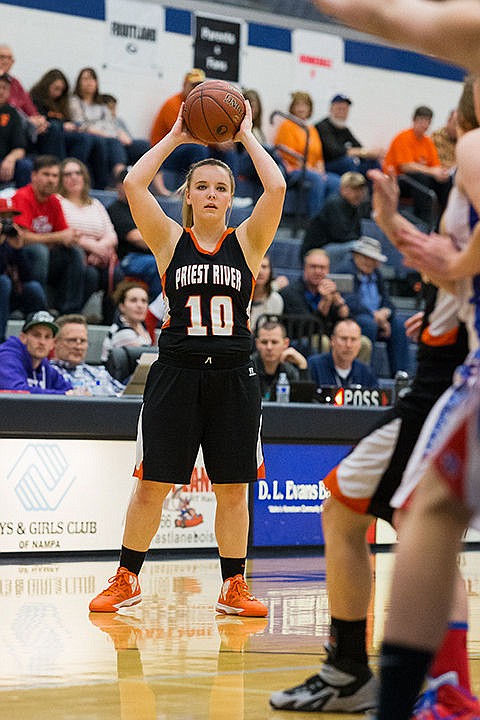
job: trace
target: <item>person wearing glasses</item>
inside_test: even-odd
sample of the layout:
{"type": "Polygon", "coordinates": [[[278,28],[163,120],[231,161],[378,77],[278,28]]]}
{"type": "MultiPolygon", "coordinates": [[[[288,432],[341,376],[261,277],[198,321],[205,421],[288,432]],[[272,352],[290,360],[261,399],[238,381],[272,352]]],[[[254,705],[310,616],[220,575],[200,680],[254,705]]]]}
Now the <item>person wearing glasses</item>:
{"type": "Polygon", "coordinates": [[[77,230],[76,245],[80,248],[85,261],[85,285],[84,300],[87,301],[93,293],[102,290],[103,294],[101,313],[104,324],[112,324],[114,317],[115,307],[110,295],[124,276],[119,264],[116,251],[118,242],[117,235],[107,210],[99,200],[90,195],[91,183],[88,169],[82,161],[71,156],[60,162],[60,171],[58,192],[60,201],[68,226],[77,230]]]}
{"type": "Polygon", "coordinates": [[[51,364],[72,386],[76,390],[76,394],[112,396],[119,396],[124,389],[124,385],[112,377],[103,365],[90,365],[85,362],[89,344],[86,318],[79,314],[71,314],[58,317],[54,324],[59,328],[55,339],[53,356],[51,364]]]}

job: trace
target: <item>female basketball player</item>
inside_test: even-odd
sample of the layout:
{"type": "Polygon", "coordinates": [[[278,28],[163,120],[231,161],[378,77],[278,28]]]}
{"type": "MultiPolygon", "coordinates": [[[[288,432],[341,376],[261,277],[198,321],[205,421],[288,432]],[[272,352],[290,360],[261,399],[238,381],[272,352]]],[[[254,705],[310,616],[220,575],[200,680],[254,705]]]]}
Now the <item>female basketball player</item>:
{"type": "Polygon", "coordinates": [[[173,484],[188,484],[200,445],[217,501],[215,531],[219,550],[223,582],[216,608],[217,612],[245,616],[266,616],[267,608],[251,595],[244,578],[248,529],[247,485],[255,480],[262,461],[259,441],[261,410],[259,386],[250,356],[251,344],[248,310],[261,261],[275,234],[281,216],[286,185],[277,165],[252,134],[251,108],[247,102],[247,113],[234,140],[243,144],[253,162],[264,189],[250,216],[235,230],[227,227],[226,218],[233,202],[234,182],[230,168],[219,160],[205,159],[192,166],[186,178],[183,203],[183,227],[166,215],[147,187],[170,153],[181,144],[196,142],[185,129],[181,109],[172,130],[137,162],[125,179],[126,194],[137,226],[156,259],[169,312],[159,339],[159,358],[151,368],[145,390],[137,441],[136,486],[128,508],[119,568],[109,587],[90,602],[90,611],[113,612],[142,600],[137,576],[161,518],[162,505],[173,484]]]}

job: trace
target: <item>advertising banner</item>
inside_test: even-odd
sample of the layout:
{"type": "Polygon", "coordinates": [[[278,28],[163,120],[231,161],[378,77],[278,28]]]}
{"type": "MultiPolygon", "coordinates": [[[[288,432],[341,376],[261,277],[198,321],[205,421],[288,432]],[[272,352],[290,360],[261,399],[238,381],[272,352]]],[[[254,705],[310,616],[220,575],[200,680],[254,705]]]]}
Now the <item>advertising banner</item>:
{"type": "Polygon", "coordinates": [[[327,474],[350,450],[350,445],[301,445],[297,444],[281,445],[272,444],[264,447],[266,479],[258,482],[254,487],[253,512],[253,547],[272,546],[323,545],[324,541],[321,523],[322,505],[329,493],[322,480],[327,474]]]}
{"type": "Polygon", "coordinates": [[[196,29],[194,51],[194,66],[203,69],[208,79],[219,79],[231,82],[239,82],[239,64],[242,23],[196,15],[196,29]]]}
{"type": "MultiPolygon", "coordinates": [[[[45,440],[3,439],[0,460],[0,475],[2,479],[0,494],[0,552],[91,551],[119,549],[126,509],[133,486],[132,473],[135,455],[135,442],[129,441],[45,440]]],[[[215,547],[214,526],[215,497],[203,467],[203,459],[199,454],[190,487],[174,486],[166,502],[161,525],[152,545],[168,548],[215,547]]]]}
{"type": "Polygon", "coordinates": [[[318,119],[328,106],[328,101],[332,95],[342,91],[341,80],[344,61],[344,44],[342,38],[331,34],[323,34],[298,28],[293,34],[293,50],[295,57],[295,72],[293,88],[308,92],[312,97],[315,104],[314,117],[318,119]]]}
{"type": "Polygon", "coordinates": [[[107,36],[106,41],[105,66],[119,68],[123,70],[132,70],[139,71],[158,67],[161,50],[159,37],[164,25],[164,8],[157,4],[141,2],[134,0],[106,0],[106,20],[105,24],[107,36]]]}

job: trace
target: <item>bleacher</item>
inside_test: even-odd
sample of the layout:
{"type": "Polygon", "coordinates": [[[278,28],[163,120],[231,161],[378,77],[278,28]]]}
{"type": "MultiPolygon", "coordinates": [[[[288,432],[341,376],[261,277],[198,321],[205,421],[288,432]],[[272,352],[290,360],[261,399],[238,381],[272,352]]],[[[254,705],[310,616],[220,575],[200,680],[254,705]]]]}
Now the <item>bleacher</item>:
{"type": "MultiPolygon", "coordinates": [[[[395,305],[398,316],[404,321],[422,308],[418,295],[412,293],[408,294],[396,295],[398,289],[408,292],[413,283],[414,275],[402,262],[402,257],[399,251],[395,248],[373,220],[362,220],[362,230],[364,234],[379,240],[382,246],[382,251],[388,259],[381,269],[383,275],[389,283],[391,298],[395,305]]],[[[296,235],[292,235],[290,227],[281,226],[268,252],[272,266],[274,277],[284,275],[291,281],[296,279],[302,274],[302,261],[300,253],[303,237],[303,231],[299,231],[296,235]]],[[[377,341],[374,345],[371,364],[376,375],[381,379],[391,378],[385,341],[377,341]]],[[[416,365],[416,342],[409,343],[410,361],[409,373],[413,375],[416,365]]],[[[336,265],[345,258],[345,250],[331,256],[337,259],[331,262],[331,272],[336,272],[336,265]]]]}

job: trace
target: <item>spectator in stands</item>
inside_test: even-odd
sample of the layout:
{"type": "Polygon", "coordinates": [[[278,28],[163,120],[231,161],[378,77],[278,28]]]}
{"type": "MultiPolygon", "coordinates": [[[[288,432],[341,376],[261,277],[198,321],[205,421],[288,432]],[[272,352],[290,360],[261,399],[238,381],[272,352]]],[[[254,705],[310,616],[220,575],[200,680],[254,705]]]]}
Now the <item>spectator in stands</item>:
{"type": "Polygon", "coordinates": [[[55,336],[58,330],[52,315],[45,311],[39,311],[28,316],[23,326],[22,331],[19,337],[12,336],[0,345],[0,390],[6,390],[36,394],[55,394],[59,395],[74,394],[71,383],[65,379],[56,369],[52,367],[47,359],[53,348],[55,336]]]}
{"type": "MultiPolygon", "coordinates": [[[[150,149],[150,144],[148,140],[133,137],[126,124],[123,119],[119,118],[117,114],[117,101],[116,97],[110,94],[101,94],[101,101],[109,108],[117,128],[118,136],[126,150],[128,158],[128,164],[132,165],[146,152],[150,149]]],[[[171,192],[166,187],[163,180],[163,176],[160,170],[156,175],[152,183],[155,194],[162,196],[170,196],[171,192]]]]}
{"type": "MultiPolygon", "coordinates": [[[[348,306],[333,280],[328,277],[330,266],[329,256],[324,250],[316,248],[306,252],[303,261],[303,273],[301,277],[281,290],[280,294],[284,301],[284,314],[306,315],[311,314],[318,318],[321,328],[321,347],[326,350],[329,346],[329,338],[334,326],[339,320],[349,317],[350,313],[348,306]]],[[[368,363],[370,360],[372,347],[369,339],[363,336],[360,356],[363,361],[368,363]]]]}
{"type": "Polygon", "coordinates": [[[79,312],[84,302],[85,268],[82,251],[75,245],[80,235],[77,230],[68,226],[59,199],[55,194],[58,188],[59,174],[59,161],[55,156],[46,155],[35,157],[31,183],[19,189],[13,198],[15,206],[21,213],[16,220],[20,236],[26,245],[25,251],[31,263],[32,278],[38,280],[44,289],[48,286],[51,292],[53,306],[59,313],[79,312]]]}
{"type": "Polygon", "coordinates": [[[59,329],[54,341],[54,355],[51,363],[66,380],[75,388],[86,395],[117,396],[121,394],[124,388],[123,384],[113,378],[103,365],[92,365],[85,362],[88,349],[88,328],[86,319],[83,315],[75,314],[60,316],[55,323],[59,329]]]}
{"type": "Polygon", "coordinates": [[[162,287],[155,258],[144,241],[133,219],[126,197],[123,182],[128,170],[123,170],[115,177],[115,186],[118,198],[106,208],[118,237],[118,255],[124,275],[130,278],[137,278],[145,282],[148,286],[150,298],[153,299],[161,293],[162,287]]]}
{"type": "Polygon", "coordinates": [[[56,133],[52,132],[49,122],[43,115],[39,113],[27,91],[23,87],[19,80],[10,73],[11,69],[15,61],[12,49],[8,45],[0,44],[0,74],[6,74],[10,77],[11,84],[9,102],[20,114],[24,120],[29,145],[27,149],[39,154],[56,154],[57,150],[56,144],[57,140],[56,133]]]}
{"type": "Polygon", "coordinates": [[[307,194],[307,213],[310,218],[314,217],[322,208],[327,197],[339,190],[340,182],[340,175],[326,172],[323,157],[322,144],[319,136],[313,125],[307,123],[313,112],[313,102],[311,96],[305,92],[293,92],[289,112],[294,119],[285,119],[278,128],[275,137],[275,143],[286,169],[288,186],[297,183],[303,178],[308,185],[307,194]],[[308,151],[305,158],[306,145],[308,136],[308,151]]]}
{"type": "Polygon", "coordinates": [[[350,171],[360,172],[365,175],[368,170],[374,168],[379,168],[385,152],[383,148],[365,148],[346,125],[352,102],[350,98],[342,94],[337,94],[331,99],[329,115],[315,125],[322,142],[324,160],[326,170],[341,175],[350,171]]]}
{"type": "MultiPolygon", "coordinates": [[[[249,100],[252,111],[252,132],[263,147],[267,146],[267,141],[263,130],[262,121],[263,110],[260,95],[256,90],[250,89],[246,89],[241,92],[246,99],[249,100]]],[[[240,179],[244,179],[254,184],[253,194],[261,192],[261,184],[253,164],[250,157],[241,144],[237,143],[237,150],[239,157],[238,171],[240,179]]]]}
{"type": "Polygon", "coordinates": [[[368,365],[357,359],[361,345],[361,328],[353,319],[347,318],[338,322],[334,328],[330,340],[330,351],[313,355],[308,359],[308,365],[312,378],[318,387],[329,386],[348,387],[354,385],[361,385],[365,387],[374,387],[378,385],[378,380],[368,365]]]}
{"type": "Polygon", "coordinates": [[[457,112],[455,109],[450,111],[445,125],[432,133],[431,138],[436,148],[441,165],[446,168],[451,169],[456,166],[456,157],[455,153],[457,140],[457,112]]]}
{"type": "MultiPolygon", "coordinates": [[[[118,136],[124,145],[127,152],[128,160],[128,164],[132,165],[146,152],[151,148],[150,144],[148,140],[133,137],[126,124],[123,119],[119,118],[117,114],[117,100],[112,94],[103,94],[101,97],[102,101],[106,104],[111,113],[118,130],[118,136]]],[[[164,196],[169,196],[172,194],[165,185],[163,180],[163,176],[160,170],[156,175],[152,184],[152,189],[157,195],[164,196]]]]}
{"type": "Polygon", "coordinates": [[[329,336],[336,322],[349,316],[349,309],[343,297],[337,290],[335,282],[327,277],[330,269],[330,262],[327,253],[320,249],[313,249],[306,253],[303,263],[303,272],[302,276],[281,290],[280,294],[284,302],[284,312],[288,314],[306,315],[312,314],[319,319],[322,327],[322,334],[329,336]]]}
{"type": "Polygon", "coordinates": [[[17,111],[9,102],[11,83],[10,76],[3,74],[0,79],[0,185],[14,185],[19,188],[30,182],[32,165],[30,160],[26,158],[27,139],[21,117],[17,111]]]}
{"type": "Polygon", "coordinates": [[[352,293],[346,294],[345,299],[350,310],[350,314],[359,324],[363,332],[374,344],[378,339],[386,342],[391,374],[392,378],[398,370],[409,371],[409,360],[408,343],[403,322],[397,316],[385,282],[379,269],[381,264],[386,262],[387,258],[381,251],[381,245],[378,240],[363,235],[359,240],[355,242],[352,249],[351,258],[338,268],[339,272],[352,273],[354,277],[354,288],[352,293]]]}
{"type": "Polygon", "coordinates": [[[260,144],[266,145],[267,141],[263,129],[262,119],[263,115],[263,109],[261,99],[259,93],[253,89],[245,89],[242,94],[250,103],[252,111],[252,132],[260,144]]]}
{"type": "Polygon", "coordinates": [[[432,216],[432,201],[426,190],[430,189],[434,191],[437,197],[439,207],[438,212],[440,216],[445,206],[451,186],[451,175],[448,169],[441,165],[436,148],[431,138],[426,134],[431,124],[433,113],[429,107],[420,106],[415,109],[413,116],[412,127],[402,131],[394,137],[387,151],[383,165],[384,172],[407,176],[405,180],[399,179],[401,197],[409,197],[413,199],[415,216],[420,220],[428,224],[435,222],[437,218],[432,216]],[[414,183],[408,182],[409,177],[414,183]]]}
{"type": "Polygon", "coordinates": [[[102,362],[106,362],[111,350],[116,347],[128,347],[151,346],[151,338],[144,324],[148,307],[148,293],[142,284],[134,282],[121,281],[112,295],[117,306],[117,320],[113,323],[103,344],[101,358],[102,362]]]}
{"type": "MultiPolygon", "coordinates": [[[[360,172],[346,172],[341,176],[339,192],[330,196],[321,210],[310,222],[306,229],[301,250],[302,258],[309,249],[323,247],[331,254],[329,245],[351,243],[361,237],[361,219],[370,217],[371,206],[368,196],[367,180],[360,172]]],[[[343,246],[342,251],[343,253],[348,246],[343,246]]]]}
{"type": "Polygon", "coordinates": [[[113,323],[114,307],[111,294],[124,275],[119,265],[116,251],[118,240],[108,212],[100,201],[90,196],[90,179],[87,167],[77,158],[66,158],[60,165],[59,197],[68,226],[75,229],[78,233],[76,242],[83,252],[86,263],[85,282],[85,301],[95,292],[103,289],[103,322],[107,324],[113,323]]]}
{"type": "Polygon", "coordinates": [[[56,149],[55,154],[60,160],[68,156],[72,156],[79,159],[94,170],[96,158],[95,147],[95,138],[91,135],[81,132],[72,119],[70,108],[70,90],[69,83],[65,75],[61,70],[55,68],[46,72],[30,90],[30,95],[40,114],[46,118],[52,131],[56,133],[56,149]]]}
{"type": "Polygon", "coordinates": [[[250,315],[250,325],[252,332],[256,333],[258,328],[257,324],[262,315],[281,315],[283,311],[284,303],[282,296],[272,287],[273,277],[273,273],[270,258],[266,254],[261,263],[259,272],[257,276],[251,304],[250,315]]]}
{"type": "Polygon", "coordinates": [[[5,340],[8,320],[12,311],[21,310],[24,315],[40,310],[47,310],[47,299],[41,286],[38,282],[30,280],[30,269],[28,261],[22,248],[23,242],[20,238],[13,222],[14,216],[21,214],[15,208],[11,199],[0,198],[0,343],[5,340]]]}
{"type": "MultiPolygon", "coordinates": [[[[179,184],[181,184],[191,164],[209,157],[216,157],[227,163],[231,168],[235,176],[237,176],[238,163],[237,152],[234,142],[227,142],[217,145],[204,146],[192,143],[180,145],[164,161],[162,168],[179,176],[179,184]]],[[[152,128],[150,137],[152,146],[159,142],[172,128],[177,118],[181,105],[191,90],[205,80],[205,74],[203,70],[194,67],[185,75],[181,91],[168,98],[157,113],[152,128]]]]}
{"type": "Polygon", "coordinates": [[[96,151],[102,160],[96,162],[101,176],[96,178],[96,186],[100,188],[106,187],[115,175],[128,164],[128,157],[126,149],[119,135],[119,130],[109,109],[102,101],[102,97],[99,91],[99,83],[96,71],[90,67],[84,67],[78,74],[70,104],[72,119],[81,131],[93,135],[97,140],[96,151]]]}
{"type": "Polygon", "coordinates": [[[286,373],[289,381],[309,380],[310,376],[306,358],[299,352],[290,346],[285,328],[279,321],[268,321],[260,326],[257,332],[256,345],[256,351],[252,356],[259,379],[262,398],[266,400],[276,401],[276,386],[280,372],[286,373]]]}

